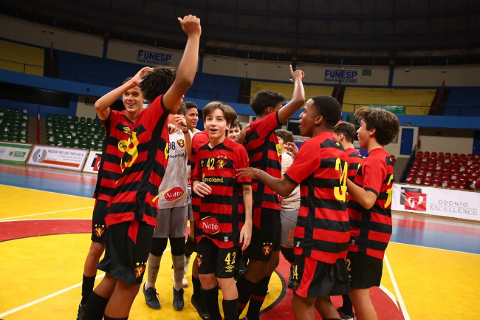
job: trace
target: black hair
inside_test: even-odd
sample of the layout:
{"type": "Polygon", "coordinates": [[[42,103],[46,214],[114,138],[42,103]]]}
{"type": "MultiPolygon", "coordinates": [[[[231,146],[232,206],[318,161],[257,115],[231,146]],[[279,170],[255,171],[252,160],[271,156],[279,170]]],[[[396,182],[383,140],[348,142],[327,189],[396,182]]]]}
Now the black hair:
{"type": "Polygon", "coordinates": [[[187,110],[194,108],[198,110],[198,105],[193,102],[189,101],[185,101],[184,103],[187,110]]]}
{"type": "Polygon", "coordinates": [[[160,66],[153,69],[153,71],[147,73],[143,78],[139,86],[142,91],[144,98],[149,101],[152,102],[159,96],[166,93],[175,80],[176,74],[176,68],[164,66],[160,66]]]}
{"type": "Polygon", "coordinates": [[[180,106],[180,107],[177,112],[177,114],[180,114],[185,116],[187,112],[187,107],[186,109],[185,103],[182,103],[180,106]]]}
{"type": "Polygon", "coordinates": [[[322,116],[327,128],[332,129],[341,119],[342,112],[341,107],[338,101],[334,97],[326,95],[320,95],[310,98],[314,101],[313,106],[316,110],[317,114],[322,116]]]}
{"type": "Polygon", "coordinates": [[[285,97],[281,94],[270,91],[259,91],[255,96],[251,103],[251,107],[254,112],[258,115],[263,115],[265,110],[269,107],[274,108],[276,107],[278,103],[282,103],[285,101],[285,97]]]}

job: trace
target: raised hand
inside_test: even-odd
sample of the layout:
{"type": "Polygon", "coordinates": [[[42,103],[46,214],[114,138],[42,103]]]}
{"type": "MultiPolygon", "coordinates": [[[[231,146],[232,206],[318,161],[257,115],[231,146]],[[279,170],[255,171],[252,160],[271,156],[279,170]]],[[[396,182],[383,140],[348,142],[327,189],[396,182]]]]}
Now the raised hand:
{"type": "Polygon", "coordinates": [[[200,19],[198,18],[194,15],[189,15],[182,18],[178,17],[178,21],[179,21],[183,30],[189,37],[192,36],[200,36],[201,34],[201,30],[200,19]]]}
{"type": "Polygon", "coordinates": [[[288,142],[284,144],[285,149],[287,150],[287,154],[288,154],[293,158],[291,159],[295,159],[298,153],[298,148],[295,144],[291,142],[288,142]]]}
{"type": "Polygon", "coordinates": [[[134,77],[131,78],[132,82],[136,85],[134,86],[138,86],[143,79],[142,78],[149,72],[153,71],[153,68],[149,67],[144,67],[136,73],[134,77]]]}
{"type": "Polygon", "coordinates": [[[302,70],[296,69],[298,70],[293,71],[293,68],[291,64],[290,66],[290,70],[291,76],[290,80],[292,83],[297,79],[303,80],[302,79],[304,78],[305,74],[302,70]]]}

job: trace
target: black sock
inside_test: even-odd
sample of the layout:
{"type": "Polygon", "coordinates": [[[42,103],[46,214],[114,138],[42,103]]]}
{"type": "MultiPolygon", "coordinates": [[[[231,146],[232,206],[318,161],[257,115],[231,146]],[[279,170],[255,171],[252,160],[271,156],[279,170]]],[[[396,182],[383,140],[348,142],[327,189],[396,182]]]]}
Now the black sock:
{"type": "Polygon", "coordinates": [[[95,280],[95,276],[89,277],[83,275],[82,292],[82,297],[81,304],[82,306],[87,302],[88,298],[93,291],[95,280]]]}
{"type": "Polygon", "coordinates": [[[194,239],[189,236],[188,236],[187,240],[185,244],[185,255],[186,257],[190,257],[193,252],[194,252],[195,248],[195,239],[194,239]]]}
{"type": "Polygon", "coordinates": [[[218,298],[218,287],[208,290],[206,290],[202,289],[202,297],[204,301],[206,307],[210,315],[210,319],[213,320],[221,320],[222,318],[219,311],[218,298]]]}
{"type": "Polygon", "coordinates": [[[108,317],[106,314],[104,317],[104,320],[127,320],[128,318],[129,317],[121,318],[114,318],[108,317]]]}
{"type": "Polygon", "coordinates": [[[102,320],[106,307],[108,303],[109,299],[100,296],[94,292],[92,292],[89,297],[87,301],[87,306],[85,311],[83,317],[84,320],[102,320]]]}
{"type": "Polygon", "coordinates": [[[195,277],[192,274],[192,278],[193,290],[192,299],[198,301],[202,299],[201,284],[199,278],[195,277]]]}
{"type": "Polygon", "coordinates": [[[348,295],[342,295],[343,301],[342,310],[344,314],[351,315],[353,314],[352,305],[351,301],[348,295]]]}
{"type": "Polygon", "coordinates": [[[222,302],[224,315],[224,319],[227,320],[237,320],[239,319],[238,310],[238,297],[237,299],[231,300],[223,300],[222,302]]]}
{"type": "Polygon", "coordinates": [[[254,320],[259,319],[259,315],[261,307],[265,299],[268,289],[268,285],[271,277],[267,276],[262,279],[255,287],[252,292],[250,296],[250,303],[247,314],[247,317],[254,320]]]}
{"type": "Polygon", "coordinates": [[[240,315],[241,314],[248,303],[250,296],[256,285],[256,284],[248,280],[242,275],[238,280],[236,283],[238,294],[239,295],[238,302],[238,315],[240,315]]]}

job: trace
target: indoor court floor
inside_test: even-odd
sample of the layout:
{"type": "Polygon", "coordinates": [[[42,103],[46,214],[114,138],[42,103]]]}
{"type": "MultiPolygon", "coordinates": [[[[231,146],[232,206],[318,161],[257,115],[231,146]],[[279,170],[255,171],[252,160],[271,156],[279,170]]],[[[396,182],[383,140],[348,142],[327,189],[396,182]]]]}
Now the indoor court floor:
{"type": "MultiPolygon", "coordinates": [[[[0,319],[75,319],[81,292],[83,266],[90,243],[90,222],[94,201],[92,197],[96,179],[95,175],[41,168],[0,164],[0,273],[3,285],[0,291],[0,319]]],[[[480,284],[480,223],[436,218],[419,215],[394,213],[392,241],[386,252],[382,282],[382,286],[371,290],[372,299],[380,319],[473,319],[480,315],[477,290],[480,284]]],[[[190,303],[191,285],[185,290],[185,308],[180,313],[174,310],[172,304],[172,278],[171,262],[167,252],[162,261],[157,287],[162,306],[160,310],[148,309],[141,291],[135,300],[129,319],[200,319],[190,303]]],[[[261,318],[265,320],[294,319],[291,305],[292,290],[287,288],[285,281],[288,277],[288,264],[283,259],[271,282],[261,318]]],[[[332,299],[337,306],[340,302],[337,296],[332,299]]],[[[97,282],[104,275],[99,272],[97,282]]],[[[186,275],[190,282],[191,271],[186,275]]]]}

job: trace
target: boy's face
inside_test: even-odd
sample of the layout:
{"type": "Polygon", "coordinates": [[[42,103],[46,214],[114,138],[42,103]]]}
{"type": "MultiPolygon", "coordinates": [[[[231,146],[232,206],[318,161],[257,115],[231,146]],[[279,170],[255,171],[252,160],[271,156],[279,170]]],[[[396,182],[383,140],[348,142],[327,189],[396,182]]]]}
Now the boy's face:
{"type": "Polygon", "coordinates": [[[137,114],[141,109],[143,105],[146,100],[144,99],[141,91],[139,87],[137,86],[130,89],[123,93],[122,98],[123,103],[126,110],[128,112],[137,114]]]}
{"type": "Polygon", "coordinates": [[[195,129],[197,125],[199,116],[198,110],[196,108],[192,108],[187,110],[187,113],[185,117],[187,124],[188,128],[191,130],[195,129]]]}
{"type": "Polygon", "coordinates": [[[368,143],[370,138],[373,133],[372,130],[367,130],[367,125],[363,118],[361,120],[359,129],[357,130],[357,134],[360,147],[360,148],[364,149],[368,149],[368,143]]]}
{"type": "Polygon", "coordinates": [[[238,137],[241,131],[239,127],[233,127],[228,130],[227,137],[236,142],[237,142],[238,137]]]}
{"type": "Polygon", "coordinates": [[[209,135],[210,139],[216,139],[214,140],[221,139],[226,137],[226,133],[230,126],[227,123],[223,111],[218,108],[213,110],[213,112],[206,116],[205,120],[205,128],[209,135]]]}
{"type": "Polygon", "coordinates": [[[316,111],[313,105],[314,103],[312,99],[309,99],[306,105],[304,110],[300,115],[300,119],[299,123],[300,123],[299,129],[302,136],[308,137],[312,137],[315,126],[315,122],[318,118],[319,116],[316,111]]]}

